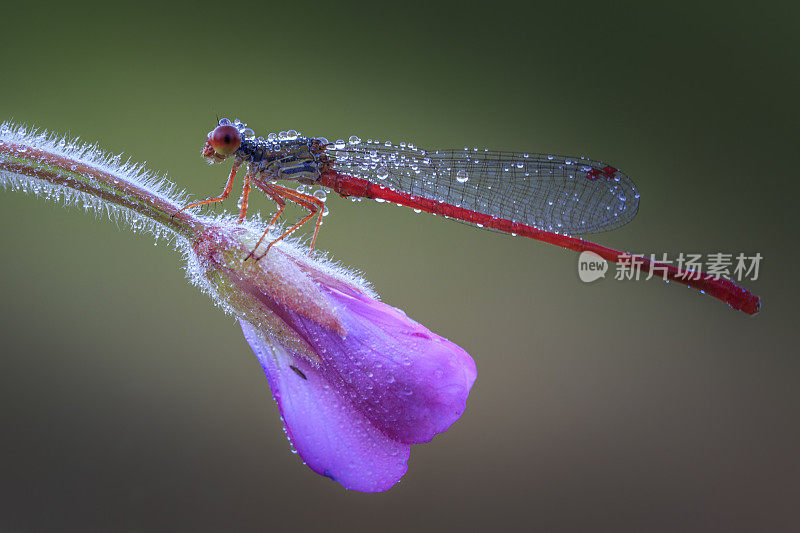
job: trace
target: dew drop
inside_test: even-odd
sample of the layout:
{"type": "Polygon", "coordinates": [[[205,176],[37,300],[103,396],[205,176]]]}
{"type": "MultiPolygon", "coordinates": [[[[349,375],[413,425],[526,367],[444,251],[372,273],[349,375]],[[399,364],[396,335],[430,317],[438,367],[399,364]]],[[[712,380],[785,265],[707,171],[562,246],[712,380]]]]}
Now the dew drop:
{"type": "Polygon", "coordinates": [[[319,189],[315,191],[314,190],[313,195],[314,197],[324,202],[327,198],[327,194],[325,190],[321,189],[319,189]]]}
{"type": "Polygon", "coordinates": [[[361,143],[361,139],[357,136],[356,135],[352,135],[351,137],[350,135],[348,142],[352,145],[356,145],[361,143]]]}
{"type": "Polygon", "coordinates": [[[468,176],[466,171],[464,170],[459,170],[456,174],[456,181],[460,183],[464,183],[468,181],[468,176]]]}
{"type": "Polygon", "coordinates": [[[376,176],[380,179],[385,179],[387,178],[389,173],[387,168],[384,166],[378,167],[376,176]]]}

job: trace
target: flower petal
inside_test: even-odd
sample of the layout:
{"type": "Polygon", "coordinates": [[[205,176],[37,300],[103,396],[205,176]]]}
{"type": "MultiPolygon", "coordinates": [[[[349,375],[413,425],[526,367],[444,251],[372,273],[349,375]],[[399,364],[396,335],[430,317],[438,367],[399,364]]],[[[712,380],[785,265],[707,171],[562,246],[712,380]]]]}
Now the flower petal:
{"type": "Polygon", "coordinates": [[[320,370],[330,385],[357,407],[379,428],[390,437],[411,444],[430,441],[435,434],[446,431],[464,412],[468,395],[477,375],[474,361],[463,349],[448,340],[433,333],[408,317],[401,311],[353,289],[321,285],[334,304],[347,335],[343,337],[337,332],[289,310],[280,313],[281,317],[309,343],[322,361],[320,370]]]}
{"type": "Polygon", "coordinates": [[[288,437],[299,454],[312,470],[335,480],[347,488],[363,492],[376,492],[389,489],[405,474],[411,446],[392,439],[372,424],[362,412],[328,383],[322,371],[302,357],[294,357],[279,344],[269,339],[245,320],[239,319],[245,337],[259,360],[267,376],[272,393],[279,407],[288,437]]]}

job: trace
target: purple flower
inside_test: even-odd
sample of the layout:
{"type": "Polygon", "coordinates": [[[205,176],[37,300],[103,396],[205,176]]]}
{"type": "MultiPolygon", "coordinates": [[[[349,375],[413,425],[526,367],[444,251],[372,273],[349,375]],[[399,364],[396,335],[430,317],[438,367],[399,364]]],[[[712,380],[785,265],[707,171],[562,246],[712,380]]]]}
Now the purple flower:
{"type": "MultiPolygon", "coordinates": [[[[236,287],[228,298],[236,308],[244,335],[265,370],[273,396],[278,404],[289,440],[309,467],[351,489],[366,492],[389,490],[406,473],[411,444],[428,442],[438,433],[444,432],[465,412],[466,400],[477,375],[474,361],[464,350],[412,320],[401,311],[377,300],[361,285],[302,257],[274,247],[266,259],[256,263],[230,257],[231,234],[214,230],[196,242],[194,249],[208,277],[219,287],[236,287]]],[[[245,238],[241,249],[250,251],[245,238]]]]}

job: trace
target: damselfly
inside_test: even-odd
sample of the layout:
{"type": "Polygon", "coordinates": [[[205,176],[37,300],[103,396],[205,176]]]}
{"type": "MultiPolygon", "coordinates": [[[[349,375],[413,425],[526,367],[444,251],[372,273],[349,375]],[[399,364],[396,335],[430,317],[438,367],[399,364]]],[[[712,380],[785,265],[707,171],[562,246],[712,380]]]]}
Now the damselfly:
{"type": "Polygon", "coordinates": [[[572,236],[613,230],[626,224],[636,215],[639,204],[639,193],[633,181],[623,172],[607,163],[586,158],[534,153],[520,153],[471,148],[460,150],[426,150],[409,143],[398,144],[353,136],[346,141],[306,137],[292,130],[257,138],[254,131],[238,120],[222,119],[208,135],[202,154],[213,164],[233,157],[233,167],[221,195],[187,205],[183,209],[221,201],[229,196],[238,168],[247,163],[240,206],[239,222],[246,217],[249,195],[253,184],[277,203],[277,210],[251,255],[257,260],[263,257],[273,245],[316,217],[312,249],[318,233],[325,207],[320,198],[275,183],[279,181],[294,181],[304,185],[319,185],[346,197],[365,198],[394,203],[496,231],[532,238],[579,252],[590,251],[609,261],[620,263],[635,257],[642,272],[658,272],[667,280],[680,282],[707,293],[750,315],[758,311],[759,298],[730,281],[612,249],[572,236]],[[287,229],[258,256],[253,255],[284,210],[286,199],[305,208],[309,213],[287,229]]]}

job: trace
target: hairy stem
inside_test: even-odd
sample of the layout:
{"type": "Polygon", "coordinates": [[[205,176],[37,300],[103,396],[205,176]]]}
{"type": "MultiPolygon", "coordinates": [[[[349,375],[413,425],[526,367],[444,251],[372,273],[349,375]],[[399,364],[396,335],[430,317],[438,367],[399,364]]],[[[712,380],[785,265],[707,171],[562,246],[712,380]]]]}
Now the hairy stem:
{"type": "Polygon", "coordinates": [[[0,141],[0,170],[21,176],[38,179],[47,184],[86,194],[96,198],[109,205],[128,209],[149,220],[165,227],[181,237],[190,240],[207,228],[208,224],[188,211],[178,212],[180,208],[172,199],[151,190],[141,184],[126,178],[125,173],[116,174],[74,158],[29,145],[0,141]]]}

